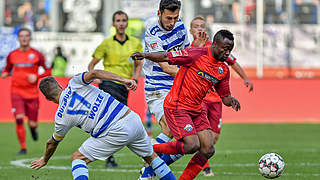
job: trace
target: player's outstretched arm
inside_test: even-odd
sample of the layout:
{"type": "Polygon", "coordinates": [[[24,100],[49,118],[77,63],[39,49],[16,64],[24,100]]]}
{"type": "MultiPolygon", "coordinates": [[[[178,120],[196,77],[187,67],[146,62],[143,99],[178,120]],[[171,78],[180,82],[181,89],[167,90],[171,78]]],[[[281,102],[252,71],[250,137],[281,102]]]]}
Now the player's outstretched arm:
{"type": "Polygon", "coordinates": [[[86,82],[90,82],[95,79],[110,80],[118,81],[119,82],[126,86],[128,89],[135,90],[137,87],[137,85],[135,81],[134,80],[130,80],[122,77],[110,72],[102,70],[93,70],[86,73],[85,72],[84,79],[86,82]]]}
{"type": "Polygon", "coordinates": [[[230,95],[229,96],[223,97],[222,96],[222,101],[224,105],[228,106],[232,106],[232,108],[236,111],[240,110],[241,108],[239,101],[235,98],[230,95]]]}
{"type": "Polygon", "coordinates": [[[249,87],[249,92],[252,91],[253,91],[253,86],[252,82],[251,82],[242,68],[236,61],[231,67],[233,68],[231,69],[234,69],[239,76],[244,80],[244,83],[246,87],[249,87]]]}
{"type": "Polygon", "coordinates": [[[90,61],[90,62],[88,66],[88,70],[90,71],[94,69],[95,65],[102,59],[94,58],[90,61]]]}
{"type": "Polygon", "coordinates": [[[144,60],[142,59],[146,58],[152,61],[157,62],[168,62],[169,60],[168,53],[166,52],[155,52],[149,53],[135,52],[137,53],[133,53],[130,57],[134,60],[144,60]]]}
{"type": "Polygon", "coordinates": [[[31,163],[30,167],[33,169],[37,170],[41,168],[46,165],[49,160],[54,153],[59,143],[59,142],[56,141],[52,139],[49,139],[46,144],[46,150],[44,156],[42,157],[38,160],[36,160],[32,162],[31,163]]]}

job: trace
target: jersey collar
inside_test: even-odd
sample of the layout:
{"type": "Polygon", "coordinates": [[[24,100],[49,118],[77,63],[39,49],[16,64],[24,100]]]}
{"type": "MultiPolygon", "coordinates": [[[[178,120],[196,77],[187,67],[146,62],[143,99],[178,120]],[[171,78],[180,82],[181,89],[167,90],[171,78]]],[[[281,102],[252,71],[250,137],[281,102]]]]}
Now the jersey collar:
{"type": "Polygon", "coordinates": [[[129,40],[128,34],[127,36],[126,34],[126,39],[123,41],[119,41],[114,34],[113,39],[114,40],[118,42],[122,45],[124,45],[124,43],[128,40],[129,40]]]}

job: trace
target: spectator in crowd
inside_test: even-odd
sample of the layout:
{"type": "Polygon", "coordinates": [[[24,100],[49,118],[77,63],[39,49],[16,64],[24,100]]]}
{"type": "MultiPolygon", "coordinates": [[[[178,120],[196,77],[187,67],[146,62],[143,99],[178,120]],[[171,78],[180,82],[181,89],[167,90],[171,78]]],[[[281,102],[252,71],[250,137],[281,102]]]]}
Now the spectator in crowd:
{"type": "MultiPolygon", "coordinates": [[[[132,53],[142,51],[142,46],[139,39],[132,36],[126,34],[125,30],[127,29],[128,25],[128,17],[126,13],[122,11],[117,11],[112,15],[113,25],[116,29],[116,35],[105,40],[98,46],[92,56],[93,58],[89,64],[88,69],[89,71],[93,70],[96,64],[102,59],[103,59],[104,70],[111,72],[120,76],[128,79],[133,78],[137,82],[141,72],[143,62],[139,62],[137,61],[133,62],[131,58],[129,58],[132,53]],[[132,77],[133,71],[134,69],[134,74],[132,77]]],[[[100,83],[99,81],[99,88],[108,93],[123,104],[127,105],[127,100],[129,91],[125,86],[114,81],[109,81],[105,80],[100,83]]],[[[107,160],[106,167],[119,167],[115,161],[113,156],[110,156],[107,160]]]]}
{"type": "Polygon", "coordinates": [[[36,30],[39,31],[50,31],[50,22],[47,14],[43,11],[40,15],[37,22],[36,23],[36,30]]]}
{"type": "Polygon", "coordinates": [[[27,153],[26,140],[26,134],[23,121],[26,115],[28,118],[28,123],[31,133],[33,140],[38,140],[38,134],[36,130],[38,125],[37,121],[38,117],[39,104],[37,83],[40,78],[47,76],[51,74],[50,69],[46,67],[45,63],[45,59],[42,53],[30,47],[31,35],[31,30],[26,28],[21,28],[18,32],[18,39],[20,44],[19,48],[11,52],[7,57],[7,63],[5,68],[1,75],[1,78],[7,78],[12,70],[11,96],[12,110],[13,114],[14,112],[16,123],[16,131],[20,145],[21,149],[18,153],[18,155],[22,155],[27,153]],[[39,66],[43,66],[45,72],[39,76],[38,71],[39,66]]]}
{"type": "Polygon", "coordinates": [[[62,54],[62,50],[60,46],[57,46],[56,49],[56,53],[52,63],[51,69],[52,67],[52,76],[65,77],[66,68],[67,66],[67,62],[68,62],[66,57],[62,54]]]}
{"type": "Polygon", "coordinates": [[[28,29],[34,30],[34,14],[32,8],[33,8],[31,2],[27,2],[29,1],[26,2],[22,5],[19,7],[18,8],[18,17],[23,18],[24,24],[24,26],[30,28],[28,29]]]}

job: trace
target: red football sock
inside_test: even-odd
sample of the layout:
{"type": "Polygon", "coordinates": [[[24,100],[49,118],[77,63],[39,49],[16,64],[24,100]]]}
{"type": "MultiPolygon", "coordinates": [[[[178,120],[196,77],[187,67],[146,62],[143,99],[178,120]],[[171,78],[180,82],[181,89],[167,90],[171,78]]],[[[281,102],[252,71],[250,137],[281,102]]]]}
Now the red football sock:
{"type": "Polygon", "coordinates": [[[159,153],[168,154],[172,155],[170,154],[185,154],[183,147],[183,142],[181,141],[172,141],[172,142],[157,144],[153,145],[154,152],[159,153]]]}
{"type": "Polygon", "coordinates": [[[210,168],[210,166],[208,162],[209,162],[208,160],[207,162],[203,167],[203,169],[210,168]]]}
{"type": "Polygon", "coordinates": [[[26,133],[23,122],[23,119],[16,119],[16,131],[17,135],[21,148],[22,149],[26,149],[26,133]]]}
{"type": "Polygon", "coordinates": [[[193,180],[200,172],[203,168],[203,167],[208,161],[207,159],[202,156],[198,153],[196,154],[195,154],[189,162],[187,166],[180,177],[179,176],[179,180],[193,180]]]}

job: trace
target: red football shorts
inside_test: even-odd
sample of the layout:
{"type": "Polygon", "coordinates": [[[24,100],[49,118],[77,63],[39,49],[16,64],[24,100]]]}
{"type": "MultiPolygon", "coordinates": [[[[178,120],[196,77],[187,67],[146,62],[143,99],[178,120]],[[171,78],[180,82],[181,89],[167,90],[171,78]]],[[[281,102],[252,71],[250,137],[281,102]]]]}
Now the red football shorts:
{"type": "Polygon", "coordinates": [[[27,116],[30,121],[37,121],[38,119],[39,100],[38,98],[28,99],[26,99],[17,94],[11,94],[12,112],[16,115],[21,114],[25,114],[25,116],[27,116]]]}
{"type": "Polygon", "coordinates": [[[176,140],[179,140],[184,137],[191,135],[195,135],[200,131],[207,129],[211,129],[207,116],[204,110],[197,111],[183,110],[182,109],[176,110],[164,107],[164,111],[167,123],[170,129],[172,134],[176,140]]]}
{"type": "Polygon", "coordinates": [[[220,134],[221,130],[222,118],[222,102],[214,102],[203,100],[202,105],[203,109],[206,111],[209,122],[214,133],[220,134]]]}

